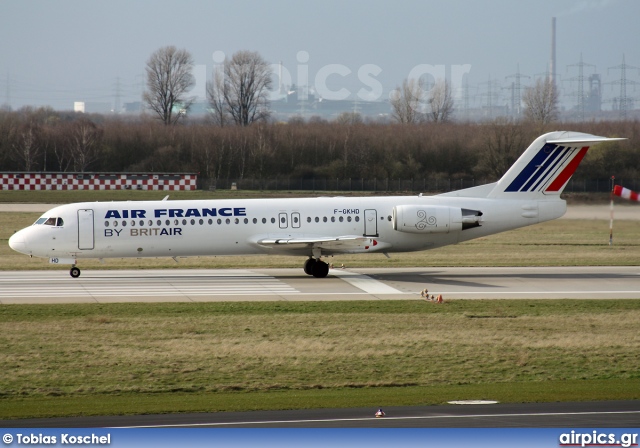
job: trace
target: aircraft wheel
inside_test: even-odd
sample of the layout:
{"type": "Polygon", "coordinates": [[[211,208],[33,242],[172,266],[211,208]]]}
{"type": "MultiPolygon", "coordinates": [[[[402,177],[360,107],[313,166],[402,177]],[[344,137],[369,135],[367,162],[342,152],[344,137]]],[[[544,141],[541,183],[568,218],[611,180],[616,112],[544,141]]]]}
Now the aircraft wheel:
{"type": "Polygon", "coordinates": [[[81,272],[80,269],[75,266],[70,269],[70,274],[72,278],[77,278],[79,277],[81,272]]]}
{"type": "Polygon", "coordinates": [[[310,258],[305,261],[304,266],[304,272],[308,275],[313,275],[314,266],[315,266],[317,262],[315,258],[310,258]]]}
{"type": "Polygon", "coordinates": [[[326,263],[322,261],[319,260],[314,264],[313,269],[313,276],[317,278],[324,278],[328,275],[329,271],[329,265],[326,263]]]}

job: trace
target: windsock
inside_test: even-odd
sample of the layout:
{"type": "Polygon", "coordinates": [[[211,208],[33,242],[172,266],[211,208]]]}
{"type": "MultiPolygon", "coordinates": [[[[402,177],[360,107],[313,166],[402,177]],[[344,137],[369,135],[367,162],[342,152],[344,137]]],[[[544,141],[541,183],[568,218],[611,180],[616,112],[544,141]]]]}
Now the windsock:
{"type": "Polygon", "coordinates": [[[630,190],[621,186],[622,185],[615,185],[614,188],[614,195],[627,199],[640,202],[640,198],[638,193],[630,190]]]}

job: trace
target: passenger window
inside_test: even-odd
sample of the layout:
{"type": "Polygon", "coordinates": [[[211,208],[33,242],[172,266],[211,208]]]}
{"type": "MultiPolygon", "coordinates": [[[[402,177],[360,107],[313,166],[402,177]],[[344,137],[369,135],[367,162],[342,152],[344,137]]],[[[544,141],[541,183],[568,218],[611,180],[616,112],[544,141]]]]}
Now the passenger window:
{"type": "Polygon", "coordinates": [[[356,222],[359,222],[359,216],[356,216],[355,219],[356,222]]]}
{"type": "Polygon", "coordinates": [[[339,218],[340,223],[341,222],[345,221],[344,220],[344,219],[341,215],[339,218]]]}
{"type": "Polygon", "coordinates": [[[256,224],[257,224],[257,218],[253,218],[253,223],[256,224]]]}
{"type": "Polygon", "coordinates": [[[309,224],[312,220],[311,217],[307,217],[307,221],[309,224]]]}
{"type": "Polygon", "coordinates": [[[118,222],[116,221],[115,220],[113,226],[116,227],[118,226],[118,222]]]}
{"type": "Polygon", "coordinates": [[[248,222],[248,218],[244,218],[244,223],[247,224],[248,224],[249,220],[248,222]]]}
{"type": "Polygon", "coordinates": [[[208,219],[208,224],[211,225],[213,224],[213,220],[211,219],[212,218],[208,219]]]}
{"type": "Polygon", "coordinates": [[[105,225],[104,223],[105,227],[109,227],[109,222],[107,221],[105,221],[105,225]]]}
{"type": "Polygon", "coordinates": [[[276,222],[275,218],[272,217],[271,219],[271,223],[275,223],[276,222]]]}
{"type": "Polygon", "coordinates": [[[203,219],[199,219],[199,224],[202,225],[203,225],[204,221],[203,219]]]}
{"type": "Polygon", "coordinates": [[[348,222],[351,222],[352,219],[351,216],[348,216],[347,219],[348,222]]]}
{"type": "Polygon", "coordinates": [[[327,222],[327,217],[323,217],[323,222],[327,223],[325,222],[327,222]]]}
{"type": "Polygon", "coordinates": [[[227,218],[225,222],[227,223],[225,224],[230,224],[230,222],[231,222],[229,218],[227,218]]]}
{"type": "MultiPolygon", "coordinates": [[[[182,222],[183,225],[186,225],[187,224],[187,220],[185,219],[183,219],[182,222]]],[[[177,219],[176,221],[176,225],[178,223],[177,219]]]]}
{"type": "Polygon", "coordinates": [[[133,219],[131,222],[131,226],[135,226],[136,224],[136,223],[133,219]]]}
{"type": "Polygon", "coordinates": [[[318,223],[319,221],[319,217],[315,217],[315,222],[318,223]]]}
{"type": "Polygon", "coordinates": [[[236,223],[234,224],[239,224],[239,218],[235,218],[234,222],[236,223]]]}
{"type": "Polygon", "coordinates": [[[335,216],[332,216],[331,218],[331,222],[335,222],[335,216]]]}
{"type": "Polygon", "coordinates": [[[123,221],[122,224],[123,227],[126,227],[127,223],[126,225],[126,221],[123,221]]]}
{"type": "Polygon", "coordinates": [[[217,223],[219,226],[222,222],[222,220],[221,219],[217,219],[217,223]]]}
{"type": "Polygon", "coordinates": [[[262,223],[265,224],[266,224],[267,221],[266,218],[262,218],[262,223]]]}
{"type": "Polygon", "coordinates": [[[57,224],[55,224],[59,227],[62,227],[64,224],[64,222],[62,218],[57,218],[57,224]]]}
{"type": "Polygon", "coordinates": [[[144,226],[144,221],[142,220],[140,220],[140,226],[144,226]]]}

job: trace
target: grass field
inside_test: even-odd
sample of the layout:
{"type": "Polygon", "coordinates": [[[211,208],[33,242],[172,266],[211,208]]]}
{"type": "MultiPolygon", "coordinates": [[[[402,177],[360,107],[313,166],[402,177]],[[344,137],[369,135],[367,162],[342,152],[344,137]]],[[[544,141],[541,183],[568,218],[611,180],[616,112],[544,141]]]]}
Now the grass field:
{"type": "MultiPolygon", "coordinates": [[[[36,305],[1,305],[0,315],[0,419],[51,416],[214,411],[435,404],[455,399],[495,399],[505,402],[640,399],[640,301],[523,300],[455,301],[436,306],[421,301],[361,302],[150,304],[36,305]]],[[[389,260],[381,255],[335,257],[332,261],[351,267],[637,265],[640,258],[640,226],[634,221],[616,221],[613,247],[608,246],[608,222],[595,220],[558,220],[432,251],[395,255],[389,260]]],[[[194,257],[176,263],[170,259],[133,259],[81,262],[82,269],[157,268],[301,267],[300,257],[194,257]]],[[[34,222],[39,213],[0,213],[0,269],[50,269],[46,260],[29,258],[11,251],[6,242],[13,232],[34,222]]]]}
{"type": "Polygon", "coordinates": [[[12,418],[61,415],[303,408],[316,407],[385,406],[405,404],[439,404],[453,399],[486,398],[516,402],[640,398],[640,335],[636,329],[640,318],[640,302],[635,300],[582,301],[578,300],[540,300],[452,301],[439,306],[417,301],[351,302],[55,305],[0,306],[0,365],[0,418],[12,418]]]}

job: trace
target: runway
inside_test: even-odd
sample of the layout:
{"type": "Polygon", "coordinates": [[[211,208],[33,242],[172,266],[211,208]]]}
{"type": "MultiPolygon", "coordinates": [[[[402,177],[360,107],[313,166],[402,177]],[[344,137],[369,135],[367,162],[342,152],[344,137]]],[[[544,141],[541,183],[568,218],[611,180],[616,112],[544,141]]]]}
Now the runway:
{"type": "Polygon", "coordinates": [[[175,301],[188,302],[217,301],[309,301],[332,300],[409,300],[420,299],[420,292],[426,288],[430,294],[442,294],[445,299],[504,299],[511,298],[548,299],[569,298],[592,299],[640,298],[640,267],[545,267],[483,268],[422,268],[332,269],[327,278],[318,279],[305,275],[301,269],[232,269],[190,270],[84,270],[80,278],[72,279],[66,271],[0,271],[0,304],[56,303],[163,302],[175,301]]]}
{"type": "Polygon", "coordinates": [[[212,413],[82,417],[12,420],[0,421],[0,426],[41,428],[50,427],[117,427],[140,428],[195,428],[212,427],[221,428],[440,428],[524,427],[609,428],[618,427],[636,428],[640,426],[640,402],[635,401],[555,403],[447,405],[435,406],[385,407],[386,418],[375,418],[376,408],[324,409],[285,411],[267,411],[212,413]]]}

